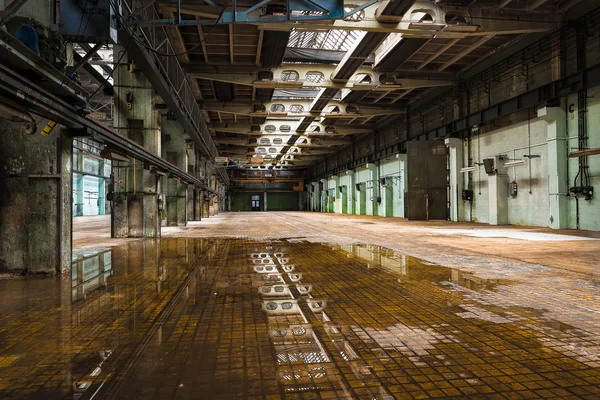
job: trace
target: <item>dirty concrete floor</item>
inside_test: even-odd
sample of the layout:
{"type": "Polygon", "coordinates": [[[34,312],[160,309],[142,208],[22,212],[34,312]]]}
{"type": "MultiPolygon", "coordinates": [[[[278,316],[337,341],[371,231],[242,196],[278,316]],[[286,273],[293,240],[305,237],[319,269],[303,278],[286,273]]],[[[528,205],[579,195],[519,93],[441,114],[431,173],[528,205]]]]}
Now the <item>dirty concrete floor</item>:
{"type": "MultiPolygon", "coordinates": [[[[473,224],[425,223],[304,213],[241,213],[221,215],[183,228],[164,228],[162,240],[114,241],[107,237],[85,238],[86,233],[75,234],[77,247],[71,276],[52,278],[15,278],[0,281],[0,398],[165,399],[292,399],[556,398],[600,398],[600,293],[597,267],[600,242],[586,234],[571,237],[540,229],[496,228],[473,224]]],[[[74,222],[85,226],[89,233],[102,235],[107,219],[99,217],[74,222]]]]}
{"type": "MultiPolygon", "coordinates": [[[[221,214],[201,221],[189,222],[186,228],[162,227],[162,237],[236,237],[256,239],[289,238],[304,238],[315,241],[376,244],[444,266],[464,269],[493,277],[519,274],[523,268],[511,268],[515,265],[526,264],[537,265],[596,275],[600,274],[600,232],[566,230],[558,231],[545,228],[505,226],[495,227],[486,224],[458,223],[443,221],[409,221],[405,219],[304,212],[239,212],[221,214]]],[[[108,216],[74,218],[73,245],[75,249],[95,248],[122,244],[124,239],[110,239],[110,221],[108,216]]]]}

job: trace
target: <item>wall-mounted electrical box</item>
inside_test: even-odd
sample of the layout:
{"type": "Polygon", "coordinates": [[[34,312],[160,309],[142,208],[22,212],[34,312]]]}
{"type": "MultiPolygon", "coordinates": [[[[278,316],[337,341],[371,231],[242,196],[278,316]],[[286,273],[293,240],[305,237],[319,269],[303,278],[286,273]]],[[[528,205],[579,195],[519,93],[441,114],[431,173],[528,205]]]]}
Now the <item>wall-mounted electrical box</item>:
{"type": "Polygon", "coordinates": [[[60,32],[65,40],[70,42],[89,43],[117,43],[118,16],[115,12],[116,7],[121,14],[120,5],[113,6],[111,0],[99,0],[95,1],[81,0],[60,0],[60,32]]]}
{"type": "Polygon", "coordinates": [[[473,199],[473,190],[464,189],[463,191],[462,189],[462,200],[465,201],[472,201],[473,199]]]}
{"type": "Polygon", "coordinates": [[[518,186],[516,181],[513,181],[509,183],[509,189],[508,191],[510,196],[512,197],[516,197],[518,193],[518,186]]]}
{"type": "Polygon", "coordinates": [[[495,172],[494,163],[494,159],[490,158],[483,160],[485,170],[488,175],[494,175],[496,171],[495,172]]]}

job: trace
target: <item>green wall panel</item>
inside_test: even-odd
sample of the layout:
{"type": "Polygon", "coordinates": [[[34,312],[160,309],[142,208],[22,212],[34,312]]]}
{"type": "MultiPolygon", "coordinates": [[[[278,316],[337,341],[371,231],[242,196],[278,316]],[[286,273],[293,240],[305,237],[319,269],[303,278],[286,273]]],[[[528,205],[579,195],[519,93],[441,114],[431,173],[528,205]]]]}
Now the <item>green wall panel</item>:
{"type": "Polygon", "coordinates": [[[250,198],[251,194],[242,192],[231,192],[231,207],[232,211],[250,211],[250,198]]]}
{"type": "Polygon", "coordinates": [[[267,211],[299,211],[299,192],[268,192],[267,195],[267,211]]]}

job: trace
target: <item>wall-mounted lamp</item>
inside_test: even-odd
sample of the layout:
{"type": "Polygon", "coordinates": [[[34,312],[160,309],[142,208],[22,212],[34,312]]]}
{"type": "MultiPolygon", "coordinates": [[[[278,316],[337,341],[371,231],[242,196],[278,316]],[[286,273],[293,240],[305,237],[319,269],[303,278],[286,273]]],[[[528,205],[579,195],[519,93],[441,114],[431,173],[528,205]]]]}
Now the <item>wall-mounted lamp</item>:
{"type": "Polygon", "coordinates": [[[529,165],[527,160],[513,160],[515,161],[511,161],[504,163],[504,167],[513,167],[529,165]]]}

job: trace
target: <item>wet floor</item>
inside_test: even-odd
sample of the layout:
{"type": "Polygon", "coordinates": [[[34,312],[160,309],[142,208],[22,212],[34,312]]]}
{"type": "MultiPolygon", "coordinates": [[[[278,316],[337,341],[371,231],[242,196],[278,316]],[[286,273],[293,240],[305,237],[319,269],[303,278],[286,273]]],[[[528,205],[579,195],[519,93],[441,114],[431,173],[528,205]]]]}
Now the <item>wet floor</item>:
{"type": "Polygon", "coordinates": [[[173,239],[134,241],[110,250],[76,254],[70,278],[0,279],[0,398],[151,399],[359,399],[482,398],[516,399],[527,398],[600,398],[600,339],[598,283],[584,278],[569,282],[571,290],[562,290],[563,283],[530,286],[514,282],[481,279],[473,275],[427,263],[372,245],[343,246],[295,240],[261,242],[236,239],[173,239]]]}

